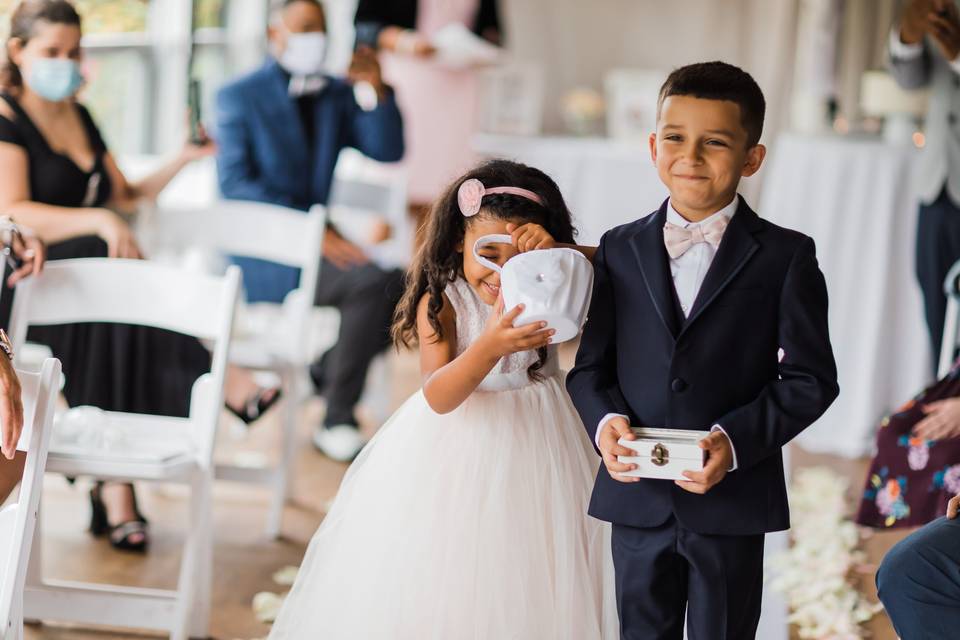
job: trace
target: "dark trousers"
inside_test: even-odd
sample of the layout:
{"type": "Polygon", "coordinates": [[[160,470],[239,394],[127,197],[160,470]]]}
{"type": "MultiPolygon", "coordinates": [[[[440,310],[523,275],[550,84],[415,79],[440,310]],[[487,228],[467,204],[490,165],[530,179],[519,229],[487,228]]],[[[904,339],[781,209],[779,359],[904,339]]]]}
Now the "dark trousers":
{"type": "Polygon", "coordinates": [[[321,391],[328,402],[324,425],[356,424],[354,410],[361,396],[370,362],[390,344],[390,328],[394,311],[403,290],[403,272],[399,270],[386,271],[371,263],[342,271],[324,258],[321,268],[316,294],[316,304],[336,307],[340,314],[340,328],[337,342],[312,368],[313,375],[322,385],[321,391]]]}
{"type": "Polygon", "coordinates": [[[764,535],[728,536],[701,535],[687,530],[672,517],[666,524],[653,528],[635,528],[614,524],[612,532],[612,547],[615,570],[616,596],[623,640],[683,640],[685,610],[689,640],[754,640],[759,621],[762,595],[764,535]]]}
{"type": "Polygon", "coordinates": [[[930,338],[933,361],[935,368],[939,357],[943,335],[946,307],[946,297],[943,289],[946,276],[951,267],[960,257],[960,209],[952,203],[944,190],[933,204],[920,206],[917,233],[916,260],[916,270],[924,301],[925,315],[930,338]]]}
{"type": "Polygon", "coordinates": [[[894,546],[884,559],[877,573],[877,586],[880,599],[884,605],[898,635],[903,640],[944,640],[950,638],[960,638],[960,518],[952,520],[940,518],[922,528],[894,546]]]}

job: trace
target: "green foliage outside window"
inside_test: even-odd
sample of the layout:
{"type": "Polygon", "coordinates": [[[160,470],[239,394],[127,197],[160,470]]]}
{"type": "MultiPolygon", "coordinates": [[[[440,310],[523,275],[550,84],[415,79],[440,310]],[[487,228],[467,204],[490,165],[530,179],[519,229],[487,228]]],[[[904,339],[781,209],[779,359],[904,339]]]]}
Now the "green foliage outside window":
{"type": "MultiPolygon", "coordinates": [[[[75,5],[83,20],[83,29],[85,33],[119,33],[144,32],[146,28],[149,0],[75,0],[75,5]]],[[[0,0],[0,19],[2,23],[0,30],[5,35],[9,28],[9,17],[19,0],[0,0]]]]}

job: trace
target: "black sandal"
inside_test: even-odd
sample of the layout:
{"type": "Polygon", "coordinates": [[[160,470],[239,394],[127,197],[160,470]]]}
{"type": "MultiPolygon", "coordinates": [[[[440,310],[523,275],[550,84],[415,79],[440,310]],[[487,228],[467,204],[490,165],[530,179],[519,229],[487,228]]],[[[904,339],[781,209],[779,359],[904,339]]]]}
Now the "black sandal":
{"type": "MultiPolygon", "coordinates": [[[[90,492],[90,497],[92,513],[91,517],[90,532],[97,538],[107,533],[111,546],[119,550],[137,552],[145,552],[149,544],[148,530],[148,522],[138,510],[135,493],[133,499],[134,519],[114,525],[110,525],[106,507],[100,494],[104,482],[97,482],[90,492]],[[133,543],[130,538],[137,534],[141,534],[141,540],[133,543]]],[[[132,484],[127,484],[132,488],[132,484]]]]}
{"type": "Polygon", "coordinates": [[[226,408],[234,415],[247,425],[251,424],[260,418],[271,408],[277,403],[282,395],[282,391],[278,388],[276,389],[262,389],[247,401],[242,409],[237,409],[225,403],[226,408]],[[263,397],[272,391],[273,395],[269,398],[263,397]]]}

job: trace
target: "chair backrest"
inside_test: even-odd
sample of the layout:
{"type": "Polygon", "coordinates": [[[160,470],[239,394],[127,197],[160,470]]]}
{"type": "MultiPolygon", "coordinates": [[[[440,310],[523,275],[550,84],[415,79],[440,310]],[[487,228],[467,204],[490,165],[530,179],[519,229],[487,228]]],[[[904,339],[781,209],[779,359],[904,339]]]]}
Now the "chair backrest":
{"type": "Polygon", "coordinates": [[[316,205],[308,213],[280,206],[257,202],[230,200],[220,200],[207,207],[170,207],[159,209],[155,212],[147,234],[150,238],[150,246],[160,250],[199,248],[223,254],[260,259],[299,268],[301,272],[299,289],[314,292],[319,271],[323,233],[326,222],[326,209],[316,205]]]}
{"type": "Polygon", "coordinates": [[[212,352],[211,371],[199,381],[210,380],[202,386],[214,390],[203,412],[198,414],[191,405],[191,417],[210,429],[197,429],[190,433],[203,452],[202,461],[212,450],[226,367],[229,342],[240,281],[240,273],[238,267],[230,267],[224,276],[210,275],[145,261],[101,258],[85,258],[49,262],[40,276],[28,278],[17,285],[10,322],[10,336],[16,352],[25,341],[28,326],[96,322],[121,323],[166,329],[205,341],[212,352]]]}
{"type": "Polygon", "coordinates": [[[11,624],[17,622],[10,617],[14,600],[23,592],[39,504],[51,432],[61,366],[59,361],[53,358],[45,360],[39,373],[18,372],[21,386],[24,415],[24,429],[29,433],[25,466],[21,482],[17,503],[9,505],[0,512],[0,592],[0,621],[4,633],[9,633],[11,624]]]}
{"type": "Polygon", "coordinates": [[[328,208],[328,217],[346,237],[363,247],[374,261],[386,268],[407,267],[411,259],[414,244],[415,228],[407,210],[407,183],[405,173],[378,165],[370,167],[361,166],[352,168],[341,171],[340,166],[332,185],[328,208]],[[375,245],[369,245],[369,231],[373,222],[378,219],[383,220],[390,225],[392,233],[390,239],[375,245]]]}

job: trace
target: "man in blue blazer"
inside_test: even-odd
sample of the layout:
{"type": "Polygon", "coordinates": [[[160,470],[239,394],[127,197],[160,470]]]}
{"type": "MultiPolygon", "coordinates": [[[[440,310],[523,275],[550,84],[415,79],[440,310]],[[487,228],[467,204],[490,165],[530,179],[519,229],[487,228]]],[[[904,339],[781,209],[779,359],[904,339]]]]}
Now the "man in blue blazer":
{"type": "MultiPolygon", "coordinates": [[[[391,89],[383,84],[375,55],[367,49],[355,53],[347,81],[331,77],[322,72],[327,41],[324,10],[318,0],[285,0],[272,17],[269,32],[272,57],[259,69],[223,87],[217,98],[218,173],[221,192],[225,198],[266,202],[303,210],[327,202],[339,151],[352,146],[377,161],[399,161],[404,152],[402,120],[391,89]],[[357,96],[365,96],[363,108],[358,103],[357,96]]],[[[311,367],[311,376],[328,402],[324,424],[314,430],[314,444],[333,459],[352,460],[363,445],[353,412],[362,392],[369,363],[389,342],[389,325],[402,288],[402,272],[384,271],[369,261],[360,248],[346,240],[331,226],[326,231],[316,303],[339,308],[341,318],[340,336],[336,345],[311,367]]],[[[242,268],[248,301],[279,301],[298,284],[298,270],[259,260],[236,258],[242,268]]]]}
{"type": "Polygon", "coordinates": [[[790,527],[781,448],[819,417],[837,396],[836,368],[827,328],[827,292],[811,238],[761,219],[736,192],[741,178],[757,173],[766,152],[760,140],[765,107],[762,92],[750,75],[729,64],[711,61],[675,69],[661,89],[656,132],[650,136],[651,157],[671,195],[654,213],[605,233],[593,260],[595,274],[593,298],[574,367],[566,384],[589,435],[603,457],[588,512],[611,523],[618,607],[623,640],[682,640],[685,614],[689,638],[753,639],[760,614],[764,534],[790,527]],[[626,476],[635,466],[619,462],[618,456],[637,455],[617,441],[635,438],[631,427],[710,431],[699,443],[708,456],[702,472],[690,471],[678,482],[626,476]]]}

